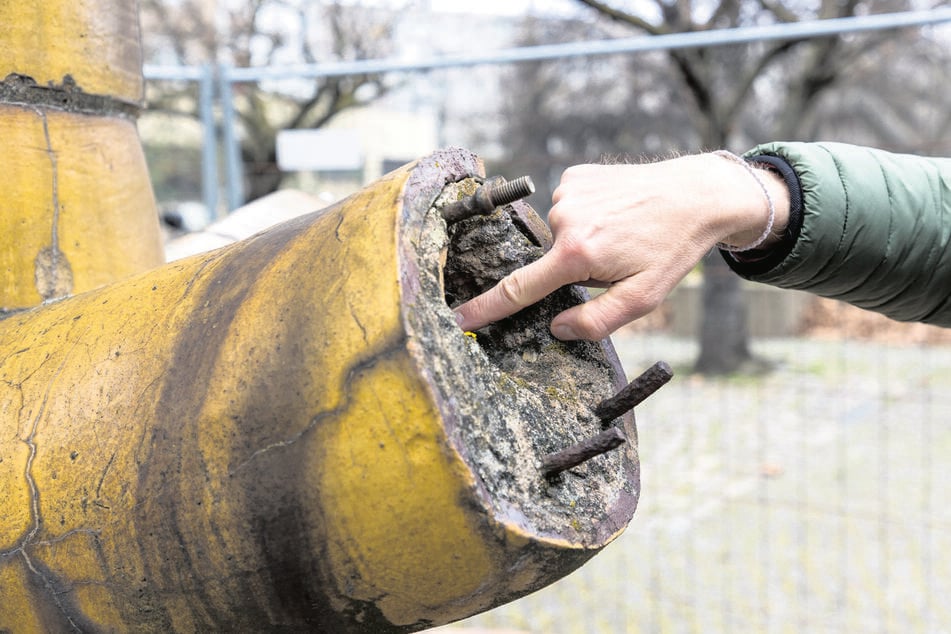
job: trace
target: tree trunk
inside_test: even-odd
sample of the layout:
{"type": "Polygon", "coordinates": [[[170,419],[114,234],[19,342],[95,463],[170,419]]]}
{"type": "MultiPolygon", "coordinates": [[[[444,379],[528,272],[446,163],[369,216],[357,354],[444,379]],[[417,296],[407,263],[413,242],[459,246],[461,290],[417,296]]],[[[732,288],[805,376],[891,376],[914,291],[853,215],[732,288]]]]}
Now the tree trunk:
{"type": "MultiPolygon", "coordinates": [[[[729,374],[738,371],[746,361],[751,359],[747,313],[739,277],[731,270],[717,250],[713,250],[704,258],[702,297],[702,313],[699,337],[700,352],[693,370],[703,374],[729,374]]],[[[711,125],[702,133],[703,148],[727,148],[727,132],[723,127],[713,123],[717,117],[709,111],[706,116],[711,125]]]]}
{"type": "Polygon", "coordinates": [[[244,169],[246,181],[247,201],[254,201],[278,190],[286,175],[278,167],[275,159],[269,157],[268,161],[259,163],[245,163],[244,169]]]}
{"type": "Polygon", "coordinates": [[[702,293],[703,314],[699,333],[700,353],[695,365],[695,371],[706,374],[729,374],[737,371],[752,358],[749,347],[749,332],[747,320],[747,308],[743,298],[740,278],[734,274],[718,252],[714,251],[705,257],[702,293]]]}

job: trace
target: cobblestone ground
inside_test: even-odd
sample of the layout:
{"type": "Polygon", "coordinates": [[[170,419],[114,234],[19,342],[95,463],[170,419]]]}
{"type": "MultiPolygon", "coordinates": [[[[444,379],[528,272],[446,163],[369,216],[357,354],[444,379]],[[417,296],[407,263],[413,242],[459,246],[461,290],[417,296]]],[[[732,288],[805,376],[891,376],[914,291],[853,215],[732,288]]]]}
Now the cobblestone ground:
{"type": "Polygon", "coordinates": [[[445,629],[545,633],[684,632],[951,632],[951,508],[945,503],[951,472],[951,347],[899,347],[857,343],[791,340],[757,341],[753,351],[776,366],[758,376],[711,380],[688,374],[697,349],[690,341],[622,333],[613,339],[630,377],[662,358],[679,372],[673,381],[637,409],[643,482],[640,506],[626,533],[573,575],[531,596],[445,629]]]}

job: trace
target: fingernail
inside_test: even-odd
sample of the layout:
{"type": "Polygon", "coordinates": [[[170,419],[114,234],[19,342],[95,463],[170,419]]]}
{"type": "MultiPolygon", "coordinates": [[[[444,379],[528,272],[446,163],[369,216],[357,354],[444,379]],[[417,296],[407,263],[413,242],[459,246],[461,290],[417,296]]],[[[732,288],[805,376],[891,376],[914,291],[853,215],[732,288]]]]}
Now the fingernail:
{"type": "Polygon", "coordinates": [[[462,326],[465,320],[464,316],[461,312],[455,311],[454,310],[454,314],[457,325],[462,326]]]}
{"type": "Polygon", "coordinates": [[[551,326],[551,333],[557,338],[561,340],[575,340],[579,338],[574,330],[570,326],[562,324],[551,326]]]}

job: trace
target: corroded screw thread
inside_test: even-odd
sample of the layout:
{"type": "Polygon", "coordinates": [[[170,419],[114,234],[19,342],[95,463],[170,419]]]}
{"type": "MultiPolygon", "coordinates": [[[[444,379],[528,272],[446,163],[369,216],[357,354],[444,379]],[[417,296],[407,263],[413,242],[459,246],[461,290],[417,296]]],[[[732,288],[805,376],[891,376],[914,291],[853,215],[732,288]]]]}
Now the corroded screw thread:
{"type": "Polygon", "coordinates": [[[660,360],[636,378],[614,396],[604,400],[594,409],[594,414],[605,423],[621,415],[630,410],[647,398],[671,379],[674,374],[668,363],[660,360]]]}
{"type": "Polygon", "coordinates": [[[470,196],[465,197],[457,201],[443,206],[440,210],[442,216],[449,224],[477,215],[484,215],[492,213],[498,206],[511,203],[535,192],[534,184],[529,176],[524,176],[509,182],[500,177],[493,178],[483,184],[470,196]]]}
{"type": "Polygon", "coordinates": [[[528,196],[535,192],[535,187],[531,177],[526,175],[518,178],[512,181],[503,182],[497,185],[488,185],[488,194],[492,204],[493,208],[519,200],[528,196]]]}
{"type": "Polygon", "coordinates": [[[603,454],[625,443],[626,439],[622,431],[616,427],[611,427],[599,433],[563,450],[544,456],[541,469],[545,477],[552,477],[566,470],[576,466],[590,459],[595,456],[603,454]]]}

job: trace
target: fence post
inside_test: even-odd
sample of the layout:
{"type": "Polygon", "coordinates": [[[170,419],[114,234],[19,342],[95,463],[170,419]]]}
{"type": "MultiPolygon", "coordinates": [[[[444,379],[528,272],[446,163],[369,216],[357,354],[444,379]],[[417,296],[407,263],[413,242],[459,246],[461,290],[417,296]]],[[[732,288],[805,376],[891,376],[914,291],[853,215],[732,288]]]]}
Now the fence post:
{"type": "Polygon", "coordinates": [[[222,131],[226,165],[227,195],[228,212],[235,210],[244,203],[244,187],[241,160],[240,147],[235,128],[235,113],[233,101],[234,97],[232,86],[231,65],[220,65],[218,74],[219,96],[221,101],[222,119],[222,131]]]}
{"type": "Polygon", "coordinates": [[[218,202],[219,185],[218,178],[217,137],[214,113],[215,83],[214,85],[215,70],[212,65],[206,64],[201,67],[201,75],[199,81],[199,115],[201,120],[203,133],[202,160],[202,191],[204,203],[211,219],[219,217],[218,202]]]}

